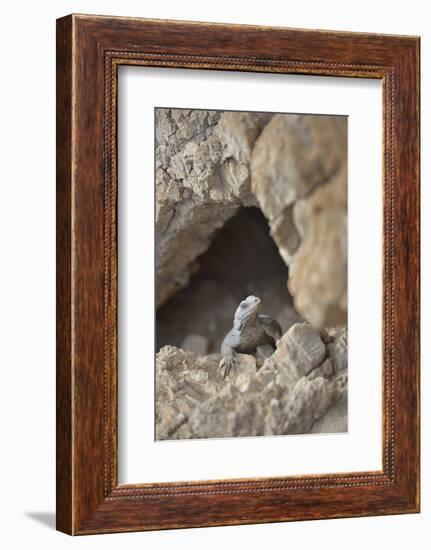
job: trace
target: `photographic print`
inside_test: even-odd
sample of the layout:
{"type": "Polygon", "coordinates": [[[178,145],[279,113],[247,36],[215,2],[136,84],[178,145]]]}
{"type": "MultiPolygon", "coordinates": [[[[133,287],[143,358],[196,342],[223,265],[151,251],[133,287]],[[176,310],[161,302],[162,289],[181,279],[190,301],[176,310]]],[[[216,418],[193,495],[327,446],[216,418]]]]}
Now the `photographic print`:
{"type": "Polygon", "coordinates": [[[419,109],[420,42],[419,37],[84,15],[73,14],[57,20],[57,366],[56,529],[72,535],[410,513],[420,512],[419,383],[420,276],[419,109]]]}
{"type": "Polygon", "coordinates": [[[155,108],[156,275],[156,440],[346,432],[347,419],[347,117],[343,116],[155,108]]]}

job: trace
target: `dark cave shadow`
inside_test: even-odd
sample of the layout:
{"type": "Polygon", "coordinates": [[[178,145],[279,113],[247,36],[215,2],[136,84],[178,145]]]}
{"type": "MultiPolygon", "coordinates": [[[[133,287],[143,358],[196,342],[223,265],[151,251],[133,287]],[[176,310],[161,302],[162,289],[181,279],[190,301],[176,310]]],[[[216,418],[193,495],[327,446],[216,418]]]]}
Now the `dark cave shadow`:
{"type": "Polygon", "coordinates": [[[285,332],[299,318],[294,309],[292,298],[287,288],[288,270],[270,233],[268,222],[258,207],[241,207],[214,235],[211,243],[207,250],[196,259],[199,269],[192,274],[186,287],[179,291],[156,311],[156,351],[166,345],[172,345],[182,349],[185,338],[189,335],[200,335],[207,343],[207,353],[217,353],[224,337],[231,328],[234,314],[238,303],[250,294],[258,296],[263,300],[263,312],[277,319],[285,332]]]}
{"type": "Polygon", "coordinates": [[[25,516],[53,530],[55,529],[56,525],[56,516],[54,512],[25,512],[25,516]]]}

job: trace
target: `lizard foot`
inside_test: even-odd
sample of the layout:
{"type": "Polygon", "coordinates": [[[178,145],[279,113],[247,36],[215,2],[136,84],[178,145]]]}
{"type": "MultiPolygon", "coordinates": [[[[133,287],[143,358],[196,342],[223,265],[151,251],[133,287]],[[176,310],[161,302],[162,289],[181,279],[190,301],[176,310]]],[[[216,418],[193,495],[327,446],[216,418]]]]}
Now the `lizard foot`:
{"type": "Polygon", "coordinates": [[[227,355],[222,358],[219,364],[219,371],[224,379],[231,373],[231,371],[235,369],[236,363],[235,357],[231,355],[227,355]]]}

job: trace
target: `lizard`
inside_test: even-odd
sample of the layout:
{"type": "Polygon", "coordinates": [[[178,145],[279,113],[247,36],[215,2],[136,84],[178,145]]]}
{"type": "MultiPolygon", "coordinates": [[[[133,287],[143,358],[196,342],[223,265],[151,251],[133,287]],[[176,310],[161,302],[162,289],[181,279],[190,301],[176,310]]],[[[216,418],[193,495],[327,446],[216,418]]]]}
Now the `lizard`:
{"type": "Polygon", "coordinates": [[[240,302],[235,313],[233,327],[225,337],[221,346],[221,351],[222,357],[219,364],[219,369],[225,379],[229,374],[236,362],[236,353],[252,354],[260,348],[269,345],[274,352],[276,341],[282,336],[282,330],[278,322],[269,316],[260,313],[261,299],[252,295],[240,302]]]}

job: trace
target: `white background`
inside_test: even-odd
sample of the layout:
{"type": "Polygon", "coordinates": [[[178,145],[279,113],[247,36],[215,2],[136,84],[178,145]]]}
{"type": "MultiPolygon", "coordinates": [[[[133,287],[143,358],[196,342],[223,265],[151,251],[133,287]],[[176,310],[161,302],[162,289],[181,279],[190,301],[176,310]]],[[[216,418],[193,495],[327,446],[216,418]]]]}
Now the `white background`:
{"type": "MultiPolygon", "coordinates": [[[[258,549],[271,545],[297,547],[308,550],[318,547],[349,550],[383,546],[393,549],[428,548],[431,516],[430,437],[431,390],[430,385],[431,339],[422,338],[422,418],[423,434],[422,515],[351,519],[163,532],[97,536],[73,539],[53,531],[54,493],[55,330],[54,286],[55,214],[55,18],[71,12],[111,14],[359,31],[413,34],[422,35],[422,126],[422,151],[431,151],[430,96],[431,35],[427,2],[363,1],[359,3],[340,1],[265,2],[257,3],[222,0],[215,2],[158,0],[152,4],[129,0],[27,2],[17,1],[4,4],[2,14],[2,81],[0,106],[2,166],[0,213],[1,279],[0,289],[2,382],[0,404],[1,434],[1,543],[6,549],[26,547],[56,549],[68,547],[91,548],[233,548],[241,546],[258,549]]],[[[425,336],[431,331],[431,259],[431,223],[430,219],[431,197],[429,160],[423,154],[422,237],[424,255],[422,263],[422,326],[425,336]]]]}
{"type": "Polygon", "coordinates": [[[382,90],[380,81],[339,78],[191,71],[137,67],[122,67],[119,74],[119,309],[119,480],[125,483],[219,479],[378,470],[382,469],[381,400],[382,303],[381,299],[382,259],[382,149],[382,90]],[[154,273],[153,250],[154,234],[153,191],[154,165],[154,106],[165,106],[239,110],[282,111],[288,109],[292,112],[348,115],[349,214],[348,218],[349,264],[349,396],[348,433],[181,441],[154,441],[154,273]],[[367,341],[367,354],[372,360],[364,360],[363,341],[367,341]],[[368,407],[363,407],[366,393],[368,407]],[[363,223],[365,211],[368,223],[363,223]],[[365,288],[367,300],[362,299],[365,288]]]}

